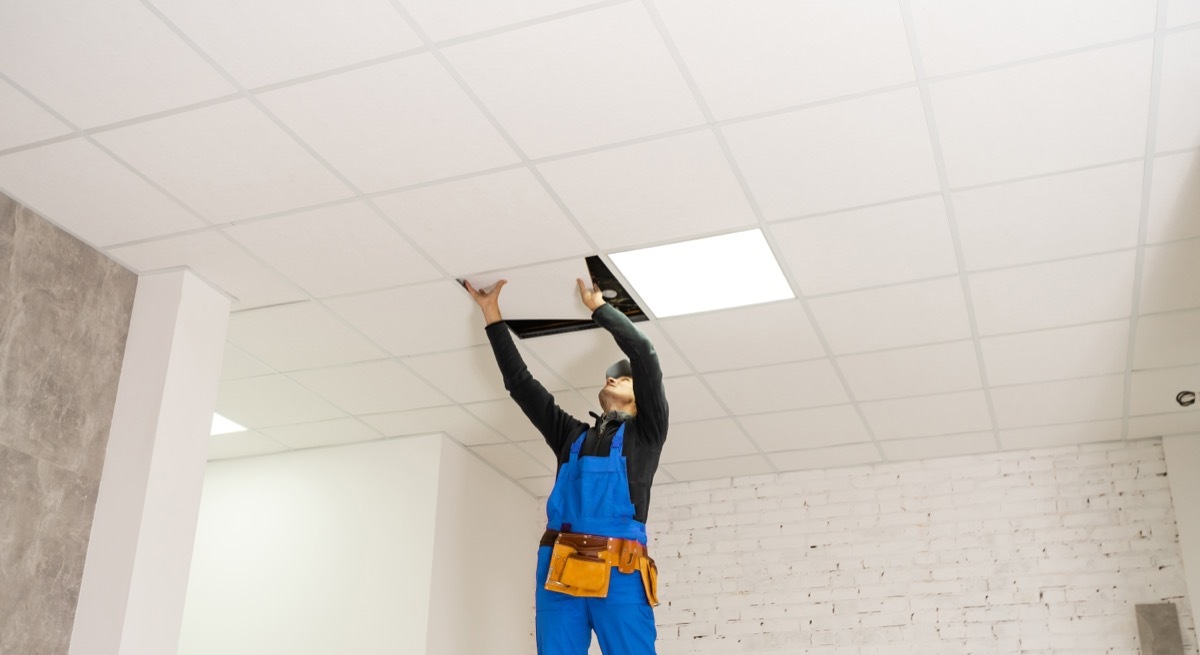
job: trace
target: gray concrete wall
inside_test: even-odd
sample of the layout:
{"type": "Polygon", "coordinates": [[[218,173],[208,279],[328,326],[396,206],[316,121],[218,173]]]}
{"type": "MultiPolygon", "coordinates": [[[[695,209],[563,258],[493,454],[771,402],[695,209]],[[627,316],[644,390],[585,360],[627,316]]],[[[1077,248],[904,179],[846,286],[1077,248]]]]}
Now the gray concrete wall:
{"type": "Polygon", "coordinates": [[[63,655],[67,653],[138,277],[0,193],[0,655],[63,655]]]}

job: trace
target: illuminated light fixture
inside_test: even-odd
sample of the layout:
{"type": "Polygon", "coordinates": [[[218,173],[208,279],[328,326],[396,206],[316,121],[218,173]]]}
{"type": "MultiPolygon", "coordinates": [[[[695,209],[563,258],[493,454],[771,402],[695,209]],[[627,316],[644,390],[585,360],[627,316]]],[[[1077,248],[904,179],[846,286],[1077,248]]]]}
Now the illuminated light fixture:
{"type": "Polygon", "coordinates": [[[794,294],[765,238],[759,229],[612,254],[611,260],[655,316],[660,318],[763,303],[793,298],[794,294]]]}
{"type": "Polygon", "coordinates": [[[214,413],[213,418],[210,435],[217,435],[245,431],[248,429],[218,414],[214,413]]]}

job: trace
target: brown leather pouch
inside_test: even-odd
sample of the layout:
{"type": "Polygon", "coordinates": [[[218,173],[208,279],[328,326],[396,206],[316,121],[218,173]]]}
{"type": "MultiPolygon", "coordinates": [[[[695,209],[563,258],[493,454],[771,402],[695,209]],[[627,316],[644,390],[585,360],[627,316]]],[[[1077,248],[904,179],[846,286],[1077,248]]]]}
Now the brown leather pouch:
{"type": "Polygon", "coordinates": [[[653,559],[647,556],[643,556],[639,558],[639,566],[646,594],[649,603],[652,607],[660,605],[657,594],[658,576],[657,568],[653,559]]]}
{"type": "Polygon", "coordinates": [[[544,586],[548,590],[579,597],[607,597],[612,565],[607,559],[600,557],[601,553],[583,553],[560,539],[554,544],[547,578],[544,586]]]}

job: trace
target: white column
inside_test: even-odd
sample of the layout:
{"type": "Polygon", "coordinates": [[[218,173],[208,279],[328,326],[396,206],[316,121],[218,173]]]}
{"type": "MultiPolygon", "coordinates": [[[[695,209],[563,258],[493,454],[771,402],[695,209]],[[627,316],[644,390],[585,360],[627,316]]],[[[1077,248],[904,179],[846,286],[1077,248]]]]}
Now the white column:
{"type": "Polygon", "coordinates": [[[230,304],[228,298],[185,270],[139,277],[76,613],[69,655],[168,655],[177,651],[213,411],[215,406],[230,304]]]}
{"type": "MultiPolygon", "coordinates": [[[[1200,435],[1164,436],[1163,441],[1164,454],[1179,536],[1189,601],[1194,621],[1200,609],[1200,504],[1196,503],[1200,496],[1200,435]]],[[[1184,631],[1189,627],[1183,626],[1184,631]]]]}

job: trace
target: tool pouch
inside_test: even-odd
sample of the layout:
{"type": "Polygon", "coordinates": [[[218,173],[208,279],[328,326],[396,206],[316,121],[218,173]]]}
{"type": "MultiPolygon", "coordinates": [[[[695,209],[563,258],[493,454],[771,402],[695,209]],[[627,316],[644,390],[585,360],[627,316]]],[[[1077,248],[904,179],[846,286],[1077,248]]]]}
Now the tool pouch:
{"type": "Polygon", "coordinates": [[[582,554],[573,547],[557,540],[553,547],[545,589],[579,597],[607,597],[612,566],[607,560],[582,554]]]}
{"type": "Polygon", "coordinates": [[[653,559],[647,556],[639,557],[639,567],[648,602],[652,607],[660,605],[657,595],[658,577],[657,567],[653,559]]]}

